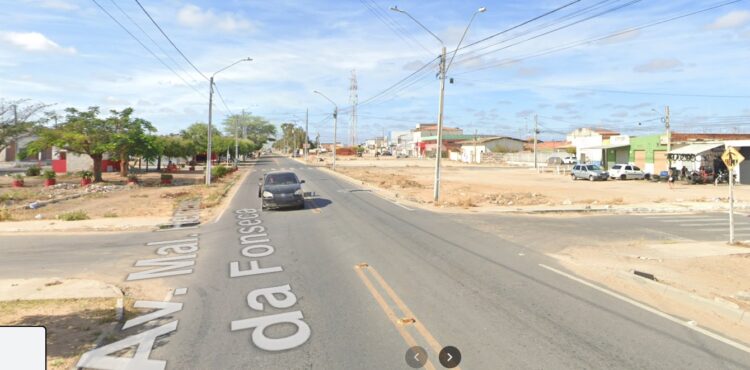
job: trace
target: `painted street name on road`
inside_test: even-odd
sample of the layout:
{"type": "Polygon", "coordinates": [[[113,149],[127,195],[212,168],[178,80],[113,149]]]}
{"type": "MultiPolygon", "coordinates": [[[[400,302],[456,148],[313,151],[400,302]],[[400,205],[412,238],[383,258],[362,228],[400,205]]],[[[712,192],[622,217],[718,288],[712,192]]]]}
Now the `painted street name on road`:
{"type": "MultiPolygon", "coordinates": [[[[149,358],[155,342],[158,337],[169,334],[177,330],[179,319],[135,334],[113,343],[94,349],[83,354],[79,360],[77,367],[101,369],[132,369],[161,370],[166,368],[166,361],[149,358]],[[131,357],[122,355],[122,351],[135,346],[135,354],[131,357]],[[119,352],[119,356],[112,355],[119,352]]],[[[154,267],[154,268],[129,274],[126,280],[131,281],[147,279],[161,278],[192,273],[199,248],[199,234],[195,233],[181,238],[147,243],[146,245],[156,247],[155,254],[163,257],[136,261],[135,267],[154,267]]],[[[120,330],[125,330],[149,323],[159,325],[162,318],[169,317],[183,309],[183,303],[169,302],[170,298],[165,301],[135,301],[134,308],[155,310],[126,321],[120,330]]],[[[188,292],[186,288],[174,289],[174,295],[182,295],[188,292]]]]}
{"type": "MultiPolygon", "coordinates": [[[[263,350],[272,351],[280,351],[295,348],[305,343],[311,335],[311,330],[308,324],[304,321],[302,312],[298,310],[289,312],[231,321],[231,331],[236,331],[254,328],[251,337],[252,343],[263,350]],[[269,338],[264,333],[267,328],[280,324],[292,325],[296,327],[296,333],[280,338],[269,338]]],[[[258,258],[267,257],[274,253],[275,249],[270,243],[266,229],[261,223],[260,215],[256,209],[240,209],[235,212],[240,235],[241,255],[252,259],[246,262],[248,267],[244,269],[239,260],[230,263],[230,278],[258,275],[284,271],[281,266],[261,267],[258,258]]],[[[286,309],[296,305],[297,299],[289,284],[279,286],[257,289],[250,292],[247,296],[248,306],[255,311],[264,312],[264,305],[259,298],[263,297],[268,304],[277,309],[286,309]]]]}

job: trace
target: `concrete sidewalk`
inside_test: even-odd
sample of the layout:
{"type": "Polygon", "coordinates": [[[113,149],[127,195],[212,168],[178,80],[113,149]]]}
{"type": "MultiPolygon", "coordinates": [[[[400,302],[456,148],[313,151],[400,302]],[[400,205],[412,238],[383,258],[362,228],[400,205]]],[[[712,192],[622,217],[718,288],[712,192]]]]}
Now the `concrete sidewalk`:
{"type": "Polygon", "coordinates": [[[108,298],[120,298],[124,295],[120,289],[112,285],[97,280],[79,279],[41,278],[34,278],[30,279],[8,279],[0,280],[0,301],[31,300],[54,299],[108,298]]]}

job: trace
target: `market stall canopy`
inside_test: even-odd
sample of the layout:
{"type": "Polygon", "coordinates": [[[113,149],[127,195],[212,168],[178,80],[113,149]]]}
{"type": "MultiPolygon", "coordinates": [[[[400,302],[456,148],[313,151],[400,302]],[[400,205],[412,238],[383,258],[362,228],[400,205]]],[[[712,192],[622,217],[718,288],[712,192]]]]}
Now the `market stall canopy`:
{"type": "Polygon", "coordinates": [[[700,144],[692,144],[681,147],[673,150],[667,153],[668,158],[672,160],[694,160],[696,156],[702,153],[707,152],[719,147],[723,147],[725,145],[722,143],[702,143],[700,144]]]}

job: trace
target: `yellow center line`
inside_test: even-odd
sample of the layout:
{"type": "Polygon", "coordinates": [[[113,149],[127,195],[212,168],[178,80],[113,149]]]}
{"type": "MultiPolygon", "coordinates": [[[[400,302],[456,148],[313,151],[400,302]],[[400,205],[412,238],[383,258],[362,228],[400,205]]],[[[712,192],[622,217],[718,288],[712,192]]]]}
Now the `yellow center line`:
{"type": "MultiPolygon", "coordinates": [[[[402,337],[409,347],[413,347],[417,345],[415,340],[402,324],[399,323],[399,319],[379,292],[375,288],[372,283],[359,266],[355,266],[354,269],[357,274],[385,313],[390,321],[392,322],[402,337]]],[[[427,360],[424,367],[431,370],[436,370],[430,360],[427,360]]]]}
{"type": "MultiPolygon", "coordinates": [[[[413,324],[422,337],[426,340],[435,353],[439,355],[439,354],[443,347],[440,344],[432,335],[429,331],[400,298],[390,286],[382,277],[377,270],[370,266],[367,268],[380,285],[403,313],[407,316],[415,320],[413,324]]],[[[460,370],[460,367],[453,368],[460,370]]]]}

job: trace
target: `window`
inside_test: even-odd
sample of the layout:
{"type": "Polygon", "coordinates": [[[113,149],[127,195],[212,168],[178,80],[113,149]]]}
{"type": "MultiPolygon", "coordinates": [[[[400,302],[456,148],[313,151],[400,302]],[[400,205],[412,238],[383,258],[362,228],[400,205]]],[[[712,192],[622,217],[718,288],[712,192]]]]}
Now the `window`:
{"type": "Polygon", "coordinates": [[[615,165],[611,168],[614,170],[618,170],[623,166],[617,165],[615,165]]]}
{"type": "Polygon", "coordinates": [[[632,168],[631,166],[625,166],[625,170],[629,171],[633,169],[632,168]]]}
{"type": "Polygon", "coordinates": [[[631,167],[634,169],[632,170],[639,171],[640,171],[640,168],[636,166],[631,167]]]}
{"type": "Polygon", "coordinates": [[[593,171],[600,170],[600,167],[596,165],[588,165],[586,166],[585,166],[588,171],[593,171]]]}
{"type": "Polygon", "coordinates": [[[266,176],[265,185],[286,185],[295,184],[299,182],[295,174],[291,173],[282,173],[278,174],[271,174],[266,176]]]}

